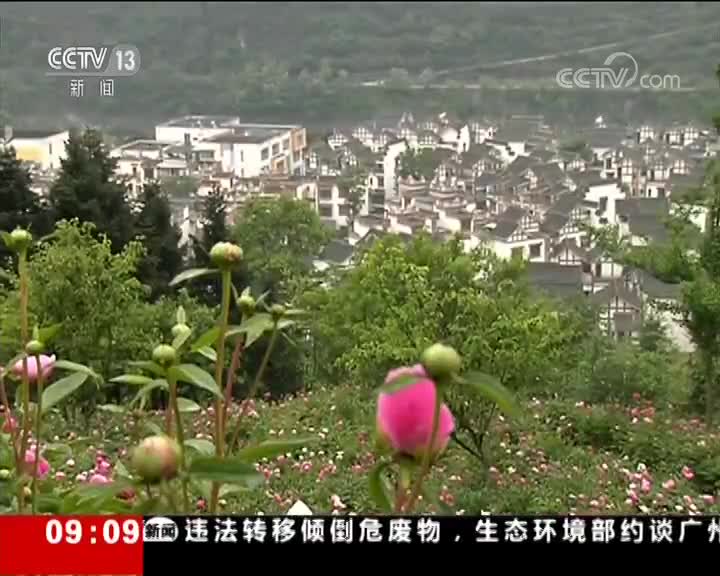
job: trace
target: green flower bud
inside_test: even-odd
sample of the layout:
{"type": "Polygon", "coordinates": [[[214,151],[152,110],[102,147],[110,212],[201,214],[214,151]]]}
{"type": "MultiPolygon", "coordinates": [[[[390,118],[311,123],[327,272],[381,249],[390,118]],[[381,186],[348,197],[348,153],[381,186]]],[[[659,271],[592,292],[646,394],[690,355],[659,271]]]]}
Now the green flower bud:
{"type": "Polygon", "coordinates": [[[431,377],[436,380],[443,380],[455,373],[459,372],[461,365],[461,359],[458,353],[451,347],[437,343],[424,350],[421,359],[423,365],[431,377]]]}
{"type": "Polygon", "coordinates": [[[219,242],[213,246],[210,252],[210,259],[212,263],[220,268],[231,268],[239,264],[243,256],[243,252],[241,248],[233,243],[225,242],[219,242]]]}
{"type": "Polygon", "coordinates": [[[26,354],[31,356],[35,356],[39,355],[45,351],[44,343],[38,340],[30,340],[26,345],[25,350],[26,354]]]}
{"type": "Polygon", "coordinates": [[[254,314],[256,307],[256,301],[252,296],[248,295],[242,295],[237,301],[238,307],[245,316],[250,316],[254,314]]]}
{"type": "Polygon", "coordinates": [[[171,345],[161,344],[156,347],[153,351],[152,357],[154,361],[161,365],[169,365],[175,362],[177,355],[175,350],[171,345]]]}
{"type": "Polygon", "coordinates": [[[7,469],[0,469],[0,480],[1,480],[5,481],[10,479],[11,472],[7,469]]]}
{"type": "Polygon", "coordinates": [[[32,236],[30,232],[19,228],[17,228],[10,234],[11,240],[11,244],[10,248],[16,252],[19,253],[26,251],[32,243],[32,236]]]}
{"type": "Polygon", "coordinates": [[[191,328],[184,323],[180,323],[173,326],[172,331],[171,331],[174,338],[187,334],[191,332],[191,328]]]}
{"type": "Polygon", "coordinates": [[[133,450],[131,462],[132,467],[143,480],[148,483],[156,483],[162,480],[170,480],[177,475],[181,454],[181,448],[175,440],[166,436],[160,435],[146,438],[133,450]]]}
{"type": "Polygon", "coordinates": [[[272,319],[276,322],[284,316],[286,311],[284,306],[279,304],[275,304],[271,307],[270,311],[272,319]]]}

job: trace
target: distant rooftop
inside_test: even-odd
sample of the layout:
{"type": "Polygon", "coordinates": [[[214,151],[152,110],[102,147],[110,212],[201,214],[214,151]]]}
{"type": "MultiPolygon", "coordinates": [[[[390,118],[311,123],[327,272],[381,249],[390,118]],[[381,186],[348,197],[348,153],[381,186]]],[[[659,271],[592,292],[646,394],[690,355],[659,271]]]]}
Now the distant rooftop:
{"type": "Polygon", "coordinates": [[[172,127],[205,128],[239,128],[252,129],[256,128],[275,129],[286,129],[297,128],[297,125],[264,124],[254,123],[241,123],[240,117],[236,116],[214,115],[191,115],[184,117],[173,119],[161,124],[161,126],[172,127]]]}
{"type": "Polygon", "coordinates": [[[209,142],[224,143],[249,143],[258,144],[280,135],[287,131],[288,128],[270,127],[259,125],[241,125],[230,131],[213,137],[208,139],[209,142]]]}
{"type": "Polygon", "coordinates": [[[66,130],[56,129],[13,129],[11,141],[19,139],[39,139],[63,133],[66,130]]]}

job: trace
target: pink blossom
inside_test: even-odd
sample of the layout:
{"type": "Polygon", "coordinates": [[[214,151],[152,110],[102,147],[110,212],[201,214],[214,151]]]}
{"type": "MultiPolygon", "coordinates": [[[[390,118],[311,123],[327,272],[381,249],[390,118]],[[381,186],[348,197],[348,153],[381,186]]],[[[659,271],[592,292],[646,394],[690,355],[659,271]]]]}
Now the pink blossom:
{"type": "MultiPolygon", "coordinates": [[[[31,356],[24,360],[17,361],[13,367],[13,371],[17,377],[22,377],[23,373],[23,364],[25,360],[27,363],[27,373],[29,381],[32,383],[36,382],[38,377],[38,367],[36,357],[31,356]]],[[[40,355],[40,370],[45,381],[49,379],[53,372],[56,360],[56,356],[54,355],[50,356],[40,355]]]]}
{"type": "Polygon", "coordinates": [[[331,502],[334,510],[342,510],[346,509],[346,505],[342,502],[341,498],[336,494],[331,495],[331,502]]]}
{"type": "Polygon", "coordinates": [[[702,497],[704,503],[708,505],[713,505],[715,501],[715,500],[714,496],[706,494],[703,494],[702,497]]]}
{"type": "Polygon", "coordinates": [[[101,474],[96,473],[91,476],[88,481],[91,484],[96,484],[96,485],[109,483],[110,481],[107,477],[101,474]]]}
{"type": "MultiPolygon", "coordinates": [[[[380,392],[378,400],[377,423],[379,435],[388,442],[396,452],[418,456],[422,456],[427,448],[431,437],[436,395],[436,388],[434,382],[428,378],[422,365],[399,368],[390,372],[386,379],[386,383],[391,383],[401,376],[418,376],[420,380],[395,392],[389,393],[380,392]]],[[[438,431],[435,445],[431,449],[436,455],[444,450],[454,429],[454,419],[449,409],[444,403],[441,407],[438,431]]]]}
{"type": "Polygon", "coordinates": [[[676,483],[674,479],[670,479],[662,483],[662,485],[663,489],[671,491],[675,489],[676,487],[676,483]]]}
{"type": "Polygon", "coordinates": [[[206,502],[203,498],[199,498],[201,499],[198,499],[196,506],[199,511],[203,511],[205,510],[207,506],[206,502]]]}
{"type": "Polygon", "coordinates": [[[683,466],[682,470],[682,474],[686,480],[691,480],[693,479],[695,475],[693,470],[687,466],[683,466]]]}
{"type": "Polygon", "coordinates": [[[64,472],[60,471],[57,471],[55,475],[55,480],[58,481],[62,481],[66,479],[66,475],[64,472]]]}
{"type": "Polygon", "coordinates": [[[303,473],[305,473],[309,472],[312,468],[312,463],[308,461],[304,462],[303,462],[300,468],[303,473]]]}
{"type": "MultiPolygon", "coordinates": [[[[35,458],[37,450],[37,446],[27,450],[25,454],[25,458],[26,472],[32,476],[35,470],[35,458]]],[[[43,479],[50,473],[50,464],[46,459],[41,456],[37,465],[37,479],[43,479]]]]}
{"type": "Polygon", "coordinates": [[[630,502],[634,505],[639,501],[639,498],[637,494],[634,490],[629,490],[628,489],[627,494],[629,497],[630,502]]]}
{"type": "Polygon", "coordinates": [[[641,482],[641,484],[640,488],[642,492],[647,494],[648,493],[652,490],[652,483],[647,478],[643,478],[641,482]]]}

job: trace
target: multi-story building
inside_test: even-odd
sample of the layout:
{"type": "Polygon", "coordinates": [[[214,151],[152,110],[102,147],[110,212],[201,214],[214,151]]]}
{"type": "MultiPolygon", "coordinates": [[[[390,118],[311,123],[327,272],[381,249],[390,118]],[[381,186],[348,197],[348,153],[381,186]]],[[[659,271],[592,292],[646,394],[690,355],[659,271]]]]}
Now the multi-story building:
{"type": "Polygon", "coordinates": [[[55,170],[61,168],[61,160],[65,158],[65,144],[69,138],[69,132],[57,130],[15,130],[5,125],[2,142],[4,146],[14,147],[18,160],[35,163],[43,170],[55,170]]]}

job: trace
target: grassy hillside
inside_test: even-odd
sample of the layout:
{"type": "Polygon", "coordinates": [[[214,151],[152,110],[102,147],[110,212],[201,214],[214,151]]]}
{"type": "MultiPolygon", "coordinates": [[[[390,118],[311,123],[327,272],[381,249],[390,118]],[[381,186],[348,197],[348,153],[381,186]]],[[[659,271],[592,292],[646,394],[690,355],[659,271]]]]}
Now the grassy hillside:
{"type": "MultiPolygon", "coordinates": [[[[113,119],[144,125],[146,115],[154,118],[193,111],[233,111],[256,116],[291,116],[313,122],[316,111],[323,110],[330,117],[349,113],[342,106],[362,80],[389,78],[393,69],[405,68],[413,79],[423,73],[440,81],[482,82],[500,92],[512,90],[513,80],[525,80],[520,98],[536,109],[546,106],[532,97],[534,85],[552,86],[552,78],[561,66],[598,66],[614,48],[581,54],[576,51],[613,42],[633,53],[644,73],[679,74],[687,87],[710,84],[719,42],[713,23],[720,17],[720,6],[708,3],[458,3],[272,3],[108,3],[91,6],[84,3],[0,3],[2,42],[0,50],[0,110],[7,115],[37,121],[43,116],[65,114],[64,121],[108,123],[113,119]],[[118,81],[114,100],[100,100],[94,86],[88,86],[85,99],[76,102],[67,95],[66,81],[45,77],[47,52],[52,46],[102,43],[135,43],[142,53],[142,71],[138,76],[118,81]],[[498,62],[545,55],[551,58],[531,63],[495,66],[498,62]],[[679,32],[666,38],[652,38],[656,33],[679,32]]],[[[368,106],[371,117],[391,106],[396,96],[376,89],[368,106]]],[[[405,93],[402,100],[412,108],[443,96],[436,93],[405,93]]],[[[568,98],[582,100],[588,96],[578,90],[568,98]]],[[[357,96],[347,108],[351,111],[363,100],[357,96]]],[[[491,97],[487,106],[489,113],[498,113],[491,97]]],[[[640,96],[628,96],[635,103],[640,96]]]]}
{"type": "MultiPolygon", "coordinates": [[[[534,513],[625,514],[634,512],[687,513],[695,511],[717,514],[720,509],[714,499],[720,486],[720,455],[716,428],[710,429],[699,421],[682,418],[674,408],[638,398],[626,405],[591,405],[558,400],[526,400],[521,419],[511,421],[498,420],[491,431],[484,464],[453,443],[433,472],[428,493],[438,495],[439,501],[421,503],[418,511],[475,514],[485,511],[510,514],[534,513]]],[[[224,496],[224,509],[246,513],[284,513],[299,497],[318,513],[330,513],[341,501],[345,512],[367,513],[375,508],[367,494],[367,476],[374,463],[373,446],[375,395],[368,390],[342,386],[329,389],[317,389],[279,403],[258,402],[245,423],[244,437],[250,442],[274,438],[315,437],[316,444],[258,465],[266,477],[265,486],[254,491],[224,496]]],[[[61,482],[71,485],[77,474],[93,468],[97,449],[105,450],[111,462],[127,462],[126,450],[147,432],[132,419],[98,413],[98,422],[85,429],[102,430],[86,437],[79,427],[62,422],[51,423],[51,430],[65,430],[54,441],[70,441],[75,456],[71,467],[66,462],[67,454],[48,454],[54,470],[66,473],[61,482]]],[[[205,410],[188,419],[186,429],[200,439],[211,433],[212,415],[205,410]]]]}

